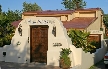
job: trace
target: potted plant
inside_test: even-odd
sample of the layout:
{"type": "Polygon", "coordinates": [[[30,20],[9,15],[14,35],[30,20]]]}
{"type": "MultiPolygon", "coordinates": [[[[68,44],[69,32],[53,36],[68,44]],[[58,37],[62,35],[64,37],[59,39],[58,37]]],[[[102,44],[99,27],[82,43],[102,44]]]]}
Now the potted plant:
{"type": "Polygon", "coordinates": [[[71,63],[69,55],[71,52],[70,47],[69,49],[67,48],[62,48],[62,51],[60,53],[60,67],[64,69],[69,69],[71,65],[71,63]]]}

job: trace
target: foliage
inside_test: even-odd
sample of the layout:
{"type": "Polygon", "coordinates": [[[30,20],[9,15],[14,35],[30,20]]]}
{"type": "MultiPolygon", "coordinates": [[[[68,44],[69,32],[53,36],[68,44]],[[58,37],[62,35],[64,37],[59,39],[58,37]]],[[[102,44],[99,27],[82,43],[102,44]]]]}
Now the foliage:
{"type": "Polygon", "coordinates": [[[82,48],[84,50],[82,51],[89,52],[91,51],[95,48],[97,48],[89,42],[88,39],[90,33],[89,32],[85,32],[78,30],[71,29],[68,31],[68,35],[71,39],[73,45],[77,48],[82,48]]]}
{"type": "Polygon", "coordinates": [[[92,41],[89,43],[93,45],[97,47],[96,48],[99,46],[99,42],[93,41],[92,41]]]}
{"type": "Polygon", "coordinates": [[[69,68],[71,66],[71,62],[69,57],[68,56],[71,52],[70,47],[69,49],[65,48],[62,48],[62,51],[60,53],[61,57],[60,55],[60,59],[61,67],[64,68],[69,68]]]}
{"type": "Polygon", "coordinates": [[[16,21],[21,19],[21,11],[17,10],[13,11],[9,9],[8,10],[6,13],[6,17],[8,21],[9,20],[11,22],[16,21]]]}
{"type": "Polygon", "coordinates": [[[96,49],[99,49],[101,47],[99,42],[95,41],[90,41],[90,44],[96,47],[95,50],[93,47],[91,51],[88,52],[92,53],[96,52],[96,49]]]}
{"type": "Polygon", "coordinates": [[[106,27],[108,28],[108,14],[104,14],[103,19],[103,21],[106,27]]]}
{"type": "Polygon", "coordinates": [[[108,39],[108,37],[105,33],[104,35],[104,39],[108,39]]]}
{"type": "MultiPolygon", "coordinates": [[[[0,16],[0,20],[8,20],[10,22],[16,21],[21,19],[21,11],[17,10],[13,11],[9,9],[8,10],[7,12],[1,12],[0,16]]],[[[2,11],[2,8],[1,9],[2,11]]]]}
{"type": "Polygon", "coordinates": [[[35,2],[34,4],[30,3],[28,3],[24,2],[23,5],[23,12],[32,11],[41,11],[42,10],[40,6],[38,6],[35,2]]]}
{"type": "Polygon", "coordinates": [[[71,9],[73,10],[77,9],[81,9],[85,7],[86,6],[86,2],[82,0],[62,0],[62,1],[61,5],[62,3],[66,9],[71,9]]]}
{"type": "Polygon", "coordinates": [[[5,20],[7,19],[3,20],[0,20],[0,47],[3,47],[5,45],[9,45],[11,42],[11,40],[14,34],[14,29],[15,29],[9,22],[9,20],[5,20]]]}
{"type": "Polygon", "coordinates": [[[69,49],[65,48],[62,48],[62,51],[60,53],[61,57],[59,58],[64,58],[68,56],[71,52],[70,47],[69,49]]]}
{"type": "Polygon", "coordinates": [[[8,10],[7,12],[2,12],[2,6],[0,4],[0,20],[5,20],[5,19],[10,21],[8,22],[18,21],[16,20],[21,20],[22,18],[21,19],[22,13],[23,10],[23,12],[30,11],[39,11],[37,10],[41,11],[42,10],[40,6],[39,6],[35,3],[33,4],[24,2],[23,4],[23,8],[22,11],[17,10],[14,11],[9,9],[8,10]]]}
{"type": "Polygon", "coordinates": [[[2,20],[6,19],[6,15],[5,12],[1,12],[0,16],[0,20],[2,20]]]}
{"type": "Polygon", "coordinates": [[[0,15],[2,11],[2,6],[0,4],[0,15]]]}

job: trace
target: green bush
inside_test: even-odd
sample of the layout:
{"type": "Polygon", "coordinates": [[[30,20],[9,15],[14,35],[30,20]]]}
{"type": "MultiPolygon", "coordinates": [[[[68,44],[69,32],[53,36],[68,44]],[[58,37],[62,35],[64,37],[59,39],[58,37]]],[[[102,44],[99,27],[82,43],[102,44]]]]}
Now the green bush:
{"type": "Polygon", "coordinates": [[[95,50],[100,48],[100,44],[99,46],[100,43],[96,41],[92,41],[89,43],[97,48],[94,49],[93,47],[91,51],[88,52],[92,53],[96,52],[97,51],[95,50]]]}
{"type": "Polygon", "coordinates": [[[91,44],[88,40],[88,38],[90,34],[90,32],[85,32],[78,30],[71,29],[68,31],[68,35],[71,39],[73,45],[77,48],[82,48],[84,50],[82,51],[89,52],[96,48],[96,46],[91,44]]]}
{"type": "Polygon", "coordinates": [[[3,41],[4,40],[0,39],[0,47],[4,46],[3,45],[3,41]]]}
{"type": "Polygon", "coordinates": [[[3,47],[5,45],[9,45],[11,42],[11,40],[14,34],[15,30],[15,29],[9,22],[11,21],[7,20],[0,20],[0,47],[3,47]]]}

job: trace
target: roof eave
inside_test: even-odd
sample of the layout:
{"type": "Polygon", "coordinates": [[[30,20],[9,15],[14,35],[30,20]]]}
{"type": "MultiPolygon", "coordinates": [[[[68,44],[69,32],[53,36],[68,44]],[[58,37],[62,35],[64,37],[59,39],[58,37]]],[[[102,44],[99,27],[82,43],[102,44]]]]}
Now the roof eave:
{"type": "Polygon", "coordinates": [[[22,15],[34,16],[56,16],[67,15],[72,14],[74,13],[71,13],[67,14],[24,14],[22,15]]]}

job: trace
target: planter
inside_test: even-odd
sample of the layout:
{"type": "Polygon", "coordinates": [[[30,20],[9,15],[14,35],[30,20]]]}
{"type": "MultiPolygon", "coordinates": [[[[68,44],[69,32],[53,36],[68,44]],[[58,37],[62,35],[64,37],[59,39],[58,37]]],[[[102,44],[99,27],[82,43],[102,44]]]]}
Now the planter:
{"type": "Polygon", "coordinates": [[[60,67],[63,69],[70,69],[70,66],[69,66],[65,64],[63,59],[60,59],[60,67]]]}
{"type": "Polygon", "coordinates": [[[60,58],[60,62],[59,60],[60,64],[60,67],[63,69],[70,69],[71,64],[70,57],[68,56],[71,52],[71,50],[66,48],[63,49],[62,47],[62,50],[60,54],[61,55],[60,58]]]}

